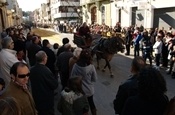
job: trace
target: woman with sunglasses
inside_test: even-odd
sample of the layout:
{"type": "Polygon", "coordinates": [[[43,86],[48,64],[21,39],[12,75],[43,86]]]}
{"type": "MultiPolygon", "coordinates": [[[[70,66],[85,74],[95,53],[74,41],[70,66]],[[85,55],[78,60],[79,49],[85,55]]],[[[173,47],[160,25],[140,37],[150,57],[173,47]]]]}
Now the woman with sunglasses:
{"type": "Polygon", "coordinates": [[[11,67],[10,72],[11,77],[11,81],[7,88],[7,89],[2,96],[2,98],[11,97],[15,98],[21,109],[21,115],[37,115],[37,111],[36,111],[34,102],[32,97],[28,89],[27,85],[29,77],[29,71],[28,67],[25,63],[21,62],[18,62],[16,63],[11,67]]]}

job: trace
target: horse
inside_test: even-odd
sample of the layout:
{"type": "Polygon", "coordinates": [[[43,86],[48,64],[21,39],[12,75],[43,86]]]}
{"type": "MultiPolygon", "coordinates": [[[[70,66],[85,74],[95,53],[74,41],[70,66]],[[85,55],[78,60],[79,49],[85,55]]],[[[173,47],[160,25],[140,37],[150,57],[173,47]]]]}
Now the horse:
{"type": "Polygon", "coordinates": [[[112,59],[114,55],[115,54],[120,51],[121,52],[123,53],[125,48],[124,47],[124,41],[121,37],[117,36],[114,36],[110,38],[105,39],[107,38],[101,38],[98,44],[95,46],[94,47],[92,50],[92,55],[96,55],[97,63],[97,69],[101,69],[99,67],[99,61],[100,59],[104,59],[106,63],[102,71],[105,72],[106,67],[108,67],[110,74],[111,78],[112,77],[114,76],[112,72],[110,62],[112,59]]]}

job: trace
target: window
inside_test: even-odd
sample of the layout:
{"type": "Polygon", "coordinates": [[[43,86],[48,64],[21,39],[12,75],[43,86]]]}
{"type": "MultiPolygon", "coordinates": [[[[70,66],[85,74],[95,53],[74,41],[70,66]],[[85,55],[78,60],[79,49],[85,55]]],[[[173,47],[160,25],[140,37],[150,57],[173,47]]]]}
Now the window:
{"type": "Polygon", "coordinates": [[[102,24],[106,23],[105,22],[105,6],[102,6],[101,9],[101,14],[102,24]]]}

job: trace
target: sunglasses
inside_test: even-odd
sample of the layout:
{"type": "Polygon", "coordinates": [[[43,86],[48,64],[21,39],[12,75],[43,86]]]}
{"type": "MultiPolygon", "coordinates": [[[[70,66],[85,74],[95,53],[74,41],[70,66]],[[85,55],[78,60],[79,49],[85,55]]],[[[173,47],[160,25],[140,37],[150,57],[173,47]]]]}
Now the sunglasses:
{"type": "Polygon", "coordinates": [[[26,73],[28,74],[22,74],[20,75],[19,73],[18,78],[23,78],[31,76],[30,75],[30,73],[26,73]]]}

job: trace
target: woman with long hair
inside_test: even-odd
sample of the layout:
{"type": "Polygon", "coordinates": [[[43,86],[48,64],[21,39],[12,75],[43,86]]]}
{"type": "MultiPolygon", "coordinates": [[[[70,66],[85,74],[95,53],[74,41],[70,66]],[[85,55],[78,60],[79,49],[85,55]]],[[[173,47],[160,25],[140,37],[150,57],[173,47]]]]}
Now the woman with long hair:
{"type": "Polygon", "coordinates": [[[94,87],[93,82],[96,82],[97,78],[96,70],[95,69],[94,65],[92,65],[92,59],[91,52],[87,49],[83,49],[81,52],[79,59],[74,65],[71,73],[71,77],[76,76],[82,76],[82,88],[86,96],[87,96],[91,111],[92,115],[96,115],[96,109],[93,99],[94,91],[94,87]]]}

